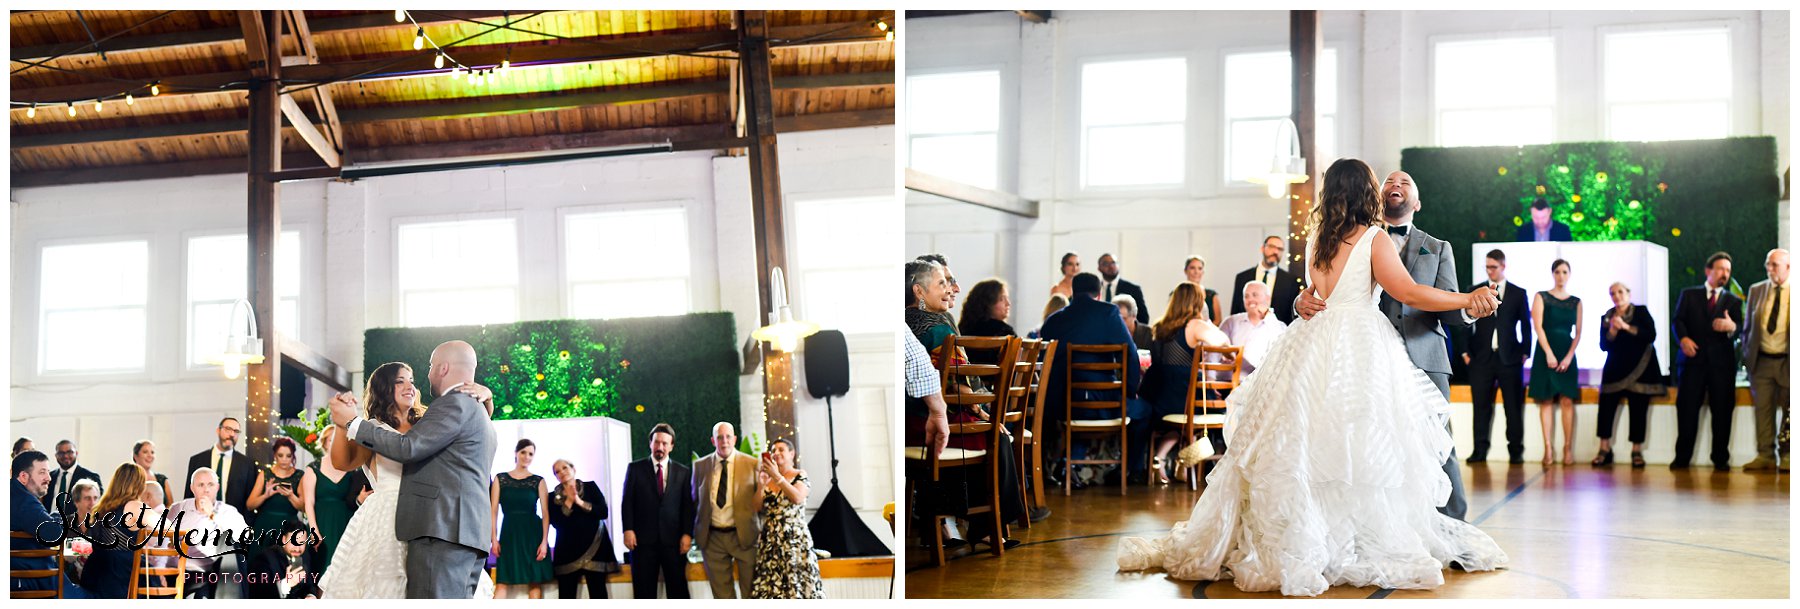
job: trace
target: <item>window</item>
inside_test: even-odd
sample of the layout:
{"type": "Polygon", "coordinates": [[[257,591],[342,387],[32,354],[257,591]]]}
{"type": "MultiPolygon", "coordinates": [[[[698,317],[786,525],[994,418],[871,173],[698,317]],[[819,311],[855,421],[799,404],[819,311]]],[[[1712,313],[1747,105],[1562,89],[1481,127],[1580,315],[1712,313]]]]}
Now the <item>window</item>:
{"type": "Polygon", "coordinates": [[[686,210],[681,207],[567,215],[565,232],[568,312],[574,318],[611,318],[680,315],[691,311],[689,235],[686,210]]]}
{"type": "Polygon", "coordinates": [[[998,140],[1000,105],[1000,78],[997,70],[913,76],[908,78],[907,115],[909,146],[908,166],[919,171],[970,185],[993,189],[998,187],[998,140]]]}
{"type": "Polygon", "coordinates": [[[39,371],[47,372],[143,371],[146,354],[146,309],[149,262],[148,241],[117,242],[45,247],[42,251],[40,277],[39,371]]]}
{"type": "MultiPolygon", "coordinates": [[[[209,358],[220,353],[230,332],[234,301],[248,297],[247,276],[247,237],[240,234],[198,237],[188,239],[187,262],[188,367],[193,368],[204,366],[209,358]]],[[[299,232],[283,232],[277,240],[275,255],[275,282],[277,301],[276,327],[280,334],[296,334],[299,327],[299,310],[301,247],[299,232]]]]}
{"type": "Polygon", "coordinates": [[[1081,73],[1082,187],[1161,186],[1178,186],[1184,183],[1187,94],[1185,58],[1161,58],[1156,59],[1084,63],[1081,73]]]}
{"type": "Polygon", "coordinates": [[[1604,35],[1603,91],[1607,139],[1617,141],[1637,141],[1722,138],[1730,135],[1730,114],[1732,102],[1732,73],[1730,35],[1726,27],[1702,29],[1613,33],[1604,35]]]}
{"type": "Polygon", "coordinates": [[[893,319],[886,295],[893,270],[891,253],[902,248],[900,232],[893,223],[877,220],[891,216],[893,199],[889,197],[801,201],[793,207],[796,256],[788,282],[798,296],[789,296],[798,316],[828,329],[837,329],[847,334],[863,332],[883,332],[892,327],[893,319]]]}
{"type": "Polygon", "coordinates": [[[1482,146],[1538,144],[1551,142],[1554,137],[1554,110],[1556,98],[1556,76],[1553,41],[1548,37],[1442,42],[1435,45],[1434,99],[1436,104],[1437,140],[1441,146],[1482,146]]]}
{"type": "MultiPolygon", "coordinates": [[[[1288,52],[1270,52],[1227,55],[1225,61],[1225,101],[1228,177],[1231,182],[1242,182],[1251,176],[1268,172],[1277,144],[1283,152],[1287,149],[1287,141],[1276,142],[1277,132],[1282,120],[1292,116],[1292,63],[1288,52]]],[[[1321,159],[1336,159],[1337,54],[1335,49],[1325,49],[1319,58],[1316,102],[1317,112],[1315,155],[1321,159]]]]}
{"type": "Polygon", "coordinates": [[[402,324],[410,327],[507,323],[518,320],[518,253],[515,221],[509,218],[497,219],[408,224],[399,227],[397,238],[398,283],[402,324]]]}

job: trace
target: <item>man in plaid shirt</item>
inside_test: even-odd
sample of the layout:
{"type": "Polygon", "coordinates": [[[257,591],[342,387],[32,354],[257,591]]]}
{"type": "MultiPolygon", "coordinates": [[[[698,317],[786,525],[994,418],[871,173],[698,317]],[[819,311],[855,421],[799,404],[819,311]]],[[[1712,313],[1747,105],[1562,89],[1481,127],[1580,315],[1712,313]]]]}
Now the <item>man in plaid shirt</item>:
{"type": "Polygon", "coordinates": [[[940,454],[947,444],[948,434],[947,407],[941,395],[941,380],[926,349],[911,332],[902,330],[905,342],[905,380],[908,417],[924,417],[925,446],[931,449],[933,454],[940,454]]]}

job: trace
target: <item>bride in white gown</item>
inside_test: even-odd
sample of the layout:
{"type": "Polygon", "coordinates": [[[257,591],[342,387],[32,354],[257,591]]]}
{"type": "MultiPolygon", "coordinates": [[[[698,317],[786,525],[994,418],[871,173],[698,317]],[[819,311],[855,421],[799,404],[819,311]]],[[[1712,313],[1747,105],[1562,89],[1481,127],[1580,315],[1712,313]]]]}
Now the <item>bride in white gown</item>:
{"type": "MultiPolygon", "coordinates": [[[[323,598],[404,599],[407,578],[405,573],[406,543],[398,540],[395,533],[398,497],[404,466],[352,442],[333,442],[333,456],[337,463],[351,467],[360,466],[372,484],[372,493],[364,500],[347,525],[329,567],[318,582],[323,598]]],[[[369,417],[365,423],[404,433],[424,410],[420,406],[410,367],[400,363],[388,363],[379,367],[369,377],[364,399],[369,405],[369,417]]],[[[484,569],[474,598],[493,598],[493,583],[484,569]]],[[[466,384],[462,389],[486,402],[486,388],[466,384]]]]}
{"type": "Polygon", "coordinates": [[[1441,586],[1444,568],[1453,562],[1470,572],[1504,567],[1509,558],[1485,532],[1437,512],[1452,488],[1441,466],[1452,447],[1445,425],[1449,405],[1428,378],[1412,364],[1395,329],[1377,307],[1381,289],[1408,305],[1428,312],[1467,309],[1490,315],[1496,303],[1490,290],[1461,295],[1414,283],[1380,224],[1378,187],[1374,172],[1363,162],[1344,158],[1326,171],[1324,192],[1314,216],[1316,240],[1308,249],[1308,280],[1326,297],[1327,309],[1310,320],[1298,320],[1270,346],[1262,364],[1228,399],[1226,431],[1229,450],[1218,462],[1188,520],[1176,524],[1168,536],[1156,539],[1126,538],[1120,542],[1118,561],[1121,571],[1161,569],[1176,579],[1212,581],[1230,577],[1242,591],[1278,591],[1289,596],[1315,596],[1336,585],[1409,589],[1441,586]]]}

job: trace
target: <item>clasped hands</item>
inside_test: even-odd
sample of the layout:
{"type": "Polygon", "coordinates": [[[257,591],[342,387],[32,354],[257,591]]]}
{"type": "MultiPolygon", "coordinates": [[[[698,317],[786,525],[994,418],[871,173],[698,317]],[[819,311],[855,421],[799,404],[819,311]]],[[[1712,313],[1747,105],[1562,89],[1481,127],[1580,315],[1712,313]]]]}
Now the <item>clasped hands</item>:
{"type": "MultiPolygon", "coordinates": [[[[1482,286],[1466,295],[1468,303],[1462,310],[1474,318],[1488,317],[1496,312],[1500,303],[1498,295],[1488,286],[1482,286]]],[[[1301,293],[1295,305],[1296,313],[1302,318],[1308,320],[1326,309],[1326,302],[1318,297],[1315,288],[1309,287],[1301,293]]]]}

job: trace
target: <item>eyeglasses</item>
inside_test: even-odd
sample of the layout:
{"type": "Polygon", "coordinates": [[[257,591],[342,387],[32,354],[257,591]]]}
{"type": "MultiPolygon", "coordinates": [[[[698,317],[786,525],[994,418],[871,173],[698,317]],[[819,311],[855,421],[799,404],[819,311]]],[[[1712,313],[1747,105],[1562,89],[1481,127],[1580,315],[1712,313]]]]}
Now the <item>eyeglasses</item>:
{"type": "Polygon", "coordinates": [[[232,427],[221,427],[220,429],[228,431],[235,434],[241,432],[240,428],[232,427]]]}

